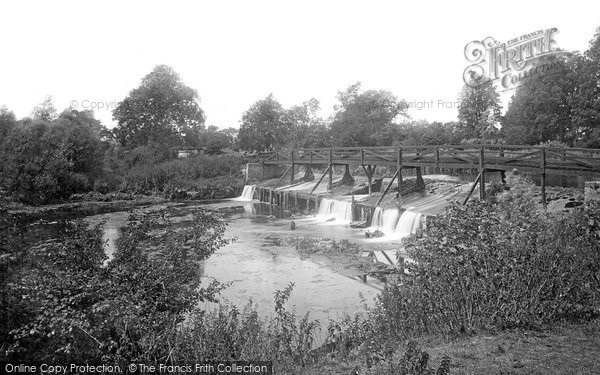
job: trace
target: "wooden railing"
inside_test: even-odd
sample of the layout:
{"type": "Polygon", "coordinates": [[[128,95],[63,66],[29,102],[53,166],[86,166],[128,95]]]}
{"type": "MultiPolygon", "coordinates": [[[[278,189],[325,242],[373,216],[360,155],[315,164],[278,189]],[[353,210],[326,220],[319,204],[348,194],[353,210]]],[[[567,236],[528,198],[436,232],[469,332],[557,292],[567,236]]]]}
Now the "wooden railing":
{"type": "Polygon", "coordinates": [[[295,149],[280,150],[262,153],[258,156],[263,163],[287,165],[298,164],[317,164],[334,165],[338,164],[395,166],[404,168],[423,167],[436,167],[448,169],[482,169],[490,171],[519,169],[523,171],[546,174],[577,175],[600,177],[600,149],[566,148],[496,145],[441,145],[439,146],[401,146],[379,147],[346,147],[295,149]]]}

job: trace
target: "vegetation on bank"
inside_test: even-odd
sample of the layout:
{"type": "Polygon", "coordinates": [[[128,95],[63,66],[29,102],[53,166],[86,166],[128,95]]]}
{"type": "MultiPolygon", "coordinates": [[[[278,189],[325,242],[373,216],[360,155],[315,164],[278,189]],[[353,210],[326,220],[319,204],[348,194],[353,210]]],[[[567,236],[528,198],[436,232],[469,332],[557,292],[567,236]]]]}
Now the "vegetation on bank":
{"type": "Polygon", "coordinates": [[[76,196],[82,197],[98,195],[104,197],[128,195],[153,195],[171,199],[215,199],[239,196],[243,186],[243,158],[235,155],[196,155],[186,158],[175,158],[171,151],[162,150],[155,145],[128,150],[107,140],[102,140],[99,132],[95,132],[93,126],[98,125],[90,114],[65,112],[53,122],[14,123],[6,138],[0,139],[0,194],[25,204],[36,205],[60,202],[76,196]],[[71,119],[76,116],[77,121],[71,119]]]}
{"type": "MultiPolygon", "coordinates": [[[[419,374],[459,370],[453,364],[464,359],[459,352],[434,350],[430,356],[431,341],[449,337],[469,339],[473,335],[500,335],[513,329],[540,331],[564,323],[594,322],[600,312],[600,203],[590,202],[573,212],[546,213],[534,199],[535,190],[514,175],[509,181],[512,190],[500,192],[487,202],[472,202],[466,206],[452,205],[406,241],[406,251],[415,262],[406,266],[410,274],[396,274],[364,313],[337,321],[315,322],[308,316],[299,317],[284,307],[293,287],[275,293],[275,316],[260,316],[252,303],[244,308],[222,305],[214,311],[203,311],[197,302],[218,299],[219,284],[201,285],[196,261],[206,258],[227,241],[223,239],[224,224],[213,212],[198,211],[189,227],[170,226],[168,218],[132,216],[129,227],[118,242],[115,258],[105,264],[99,227],[89,228],[81,222],[64,223],[59,242],[41,245],[30,241],[18,219],[1,211],[0,269],[2,273],[1,336],[3,360],[105,361],[117,363],[136,361],[162,362],[200,359],[273,360],[279,373],[309,373],[318,368],[347,368],[346,361],[360,374],[406,373],[419,374]],[[317,334],[325,331],[327,339],[321,348],[315,348],[317,334]]],[[[298,245],[306,252],[322,247],[311,240],[304,240],[298,245]]],[[[334,247],[342,252],[350,245],[336,241],[334,247]]]]}
{"type": "Polygon", "coordinates": [[[67,109],[58,114],[50,97],[33,110],[32,116],[18,120],[6,107],[0,107],[0,195],[25,204],[40,205],[64,201],[75,195],[94,193],[106,196],[119,193],[153,195],[176,199],[215,199],[235,196],[241,191],[243,158],[237,153],[223,154],[224,149],[234,147],[234,130],[220,131],[214,127],[204,125],[204,115],[199,106],[196,92],[182,83],[178,75],[170,67],[158,66],[117,107],[113,114],[119,126],[109,130],[94,118],[93,112],[67,109]],[[183,159],[177,159],[179,149],[201,154],[183,159]]]}

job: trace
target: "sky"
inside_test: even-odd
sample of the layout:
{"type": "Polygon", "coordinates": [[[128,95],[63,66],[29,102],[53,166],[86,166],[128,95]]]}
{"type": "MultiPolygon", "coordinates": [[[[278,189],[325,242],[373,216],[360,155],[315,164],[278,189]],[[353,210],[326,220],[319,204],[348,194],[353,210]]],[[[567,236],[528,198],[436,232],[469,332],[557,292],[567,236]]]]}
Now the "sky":
{"type": "MultiPolygon", "coordinates": [[[[254,103],[272,93],[286,108],[314,97],[321,102],[321,115],[328,117],[333,113],[337,92],[361,81],[363,89],[388,90],[411,105],[409,113],[412,118],[433,121],[454,121],[457,115],[457,99],[463,85],[462,74],[468,64],[464,56],[464,46],[471,41],[492,37],[500,41],[506,41],[537,30],[555,27],[559,30],[555,37],[558,47],[571,51],[585,51],[600,24],[600,2],[596,1],[438,1],[328,1],[324,0],[264,1],[24,1],[4,2],[1,7],[0,33],[3,37],[0,61],[0,102],[20,118],[30,115],[33,107],[51,94],[57,108],[95,109],[95,114],[107,127],[114,127],[111,111],[156,65],[167,64],[178,72],[185,84],[197,90],[208,124],[223,128],[240,126],[242,113],[254,103]]],[[[511,97],[508,91],[503,96],[504,108],[511,97]]]]}

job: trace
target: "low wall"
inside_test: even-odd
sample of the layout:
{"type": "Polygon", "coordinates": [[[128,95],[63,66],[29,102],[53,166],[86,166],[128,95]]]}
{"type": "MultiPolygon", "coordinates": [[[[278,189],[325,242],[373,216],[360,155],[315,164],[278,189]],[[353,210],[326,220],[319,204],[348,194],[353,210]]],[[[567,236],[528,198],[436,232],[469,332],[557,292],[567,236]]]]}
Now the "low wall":
{"type": "Polygon", "coordinates": [[[261,163],[248,163],[245,170],[246,184],[253,184],[269,178],[279,177],[285,172],[285,168],[281,166],[275,165],[265,165],[261,163]]]}

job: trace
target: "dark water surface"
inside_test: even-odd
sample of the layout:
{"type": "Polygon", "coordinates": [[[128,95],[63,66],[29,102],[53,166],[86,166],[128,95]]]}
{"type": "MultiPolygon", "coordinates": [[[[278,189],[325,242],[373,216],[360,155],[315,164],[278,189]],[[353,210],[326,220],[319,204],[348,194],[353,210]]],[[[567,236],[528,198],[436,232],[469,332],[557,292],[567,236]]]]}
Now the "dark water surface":
{"type": "MultiPolygon", "coordinates": [[[[241,308],[251,299],[258,304],[259,311],[269,315],[274,313],[273,295],[276,290],[281,290],[292,281],[296,285],[288,304],[289,309],[294,308],[299,316],[309,312],[312,319],[318,319],[325,328],[329,319],[339,318],[345,313],[352,314],[364,309],[363,304],[372,305],[373,298],[384,287],[381,282],[372,279],[365,283],[357,277],[349,277],[336,272],[326,265],[310,259],[302,259],[297,253],[293,245],[284,245],[285,239],[291,236],[307,236],[350,240],[369,246],[363,231],[329,222],[325,223],[312,215],[292,218],[296,224],[296,230],[290,231],[290,213],[281,211],[278,207],[262,203],[230,200],[203,204],[190,203],[154,205],[140,209],[140,211],[166,211],[183,226],[191,217],[192,210],[198,206],[220,210],[228,224],[226,238],[237,238],[237,240],[221,248],[202,264],[202,273],[207,283],[214,279],[231,285],[221,293],[221,301],[236,305],[241,308]]],[[[91,223],[103,222],[104,238],[107,242],[106,251],[110,257],[123,227],[127,226],[128,212],[113,212],[89,216],[85,219],[91,223]]],[[[209,309],[215,306],[205,305],[209,309]]]]}

